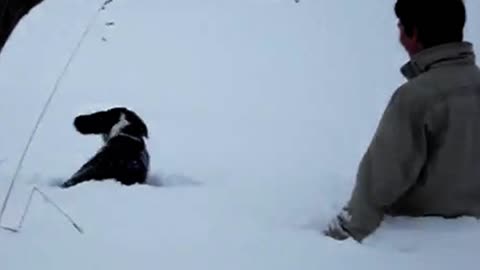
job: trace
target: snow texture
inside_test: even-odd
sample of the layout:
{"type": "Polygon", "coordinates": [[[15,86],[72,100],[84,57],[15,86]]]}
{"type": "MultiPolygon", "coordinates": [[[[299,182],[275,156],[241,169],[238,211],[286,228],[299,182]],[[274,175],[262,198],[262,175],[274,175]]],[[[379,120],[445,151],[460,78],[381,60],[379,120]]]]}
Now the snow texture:
{"type": "MultiPolygon", "coordinates": [[[[40,269],[59,270],[111,269],[240,270],[392,269],[472,269],[478,264],[479,222],[465,217],[457,220],[396,218],[385,220],[380,229],[362,245],[350,240],[338,242],[323,236],[321,231],[339,210],[350,195],[357,167],[390,95],[404,81],[398,69],[408,58],[399,44],[392,0],[334,1],[312,0],[225,0],[144,0],[130,1],[114,0],[99,16],[68,71],[39,129],[14,188],[2,225],[14,227],[18,224],[32,187],[38,186],[75,219],[86,232],[78,234],[50,204],[36,196],[20,234],[0,230],[0,270],[40,269]],[[147,185],[123,186],[113,181],[84,183],[67,191],[53,185],[66,179],[94,154],[102,142],[100,137],[79,135],[72,125],[74,116],[117,105],[127,106],[143,117],[150,130],[149,150],[152,156],[152,174],[147,185]]],[[[0,101],[0,200],[4,198],[8,185],[32,128],[55,82],[81,35],[104,0],[47,0],[19,24],[0,57],[0,87],[3,92],[0,101]]],[[[479,47],[480,1],[468,0],[469,14],[466,38],[479,47]]]]}

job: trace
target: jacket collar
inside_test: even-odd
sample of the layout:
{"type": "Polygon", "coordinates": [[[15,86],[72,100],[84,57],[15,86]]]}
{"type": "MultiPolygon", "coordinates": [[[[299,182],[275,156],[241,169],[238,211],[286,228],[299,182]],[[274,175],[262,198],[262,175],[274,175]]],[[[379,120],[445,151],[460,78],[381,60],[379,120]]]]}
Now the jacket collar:
{"type": "Polygon", "coordinates": [[[405,64],[401,67],[401,72],[408,80],[412,79],[438,65],[449,64],[475,64],[475,55],[472,43],[468,42],[459,42],[457,43],[450,43],[441,45],[426,49],[413,56],[410,61],[405,64]]]}

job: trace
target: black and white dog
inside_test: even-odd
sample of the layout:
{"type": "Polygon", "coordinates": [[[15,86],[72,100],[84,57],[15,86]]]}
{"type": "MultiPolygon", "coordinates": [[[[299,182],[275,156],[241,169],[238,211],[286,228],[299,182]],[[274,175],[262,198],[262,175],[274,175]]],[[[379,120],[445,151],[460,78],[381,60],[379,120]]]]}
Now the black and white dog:
{"type": "Polygon", "coordinates": [[[102,136],[105,143],[103,147],[68,180],[61,185],[64,189],[89,180],[97,180],[114,179],[126,185],[141,184],[145,183],[148,175],[150,159],[145,143],[144,138],[148,138],[148,130],[146,125],[138,115],[129,109],[122,107],[116,107],[105,111],[101,111],[90,114],[82,115],[77,116],[74,120],[74,125],[77,131],[84,135],[91,134],[98,134],[102,136]]]}

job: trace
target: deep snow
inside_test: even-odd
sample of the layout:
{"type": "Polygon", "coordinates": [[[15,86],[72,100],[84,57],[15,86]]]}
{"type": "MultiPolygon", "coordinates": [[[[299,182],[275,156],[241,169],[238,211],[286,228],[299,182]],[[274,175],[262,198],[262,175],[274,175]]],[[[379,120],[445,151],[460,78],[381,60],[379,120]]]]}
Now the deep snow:
{"type": "MultiPolygon", "coordinates": [[[[36,197],[21,234],[0,231],[0,270],[33,269],[276,269],[449,269],[476,266],[480,224],[474,219],[447,221],[439,219],[387,219],[379,230],[361,246],[352,241],[337,242],[325,237],[319,232],[348,198],[358,162],[371,137],[388,98],[403,80],[398,69],[407,59],[398,42],[396,23],[392,9],[394,1],[374,0],[355,1],[287,0],[198,1],[190,0],[115,0],[100,15],[73,63],[38,132],[13,193],[3,223],[9,226],[17,225],[32,186],[38,186],[63,207],[86,231],[80,236],[52,207],[36,197]],[[123,187],[114,182],[86,183],[68,191],[50,186],[52,181],[70,176],[100,146],[100,138],[81,136],[72,129],[72,119],[77,114],[114,105],[125,105],[137,111],[149,125],[153,175],[167,183],[166,187],[148,186],[123,187]]],[[[0,87],[3,91],[0,103],[0,200],[4,198],[9,182],[34,122],[54,83],[85,27],[103,0],[47,0],[20,23],[0,57],[0,87]]],[[[480,46],[478,33],[480,2],[468,0],[469,20],[466,32],[467,39],[480,46]]]]}

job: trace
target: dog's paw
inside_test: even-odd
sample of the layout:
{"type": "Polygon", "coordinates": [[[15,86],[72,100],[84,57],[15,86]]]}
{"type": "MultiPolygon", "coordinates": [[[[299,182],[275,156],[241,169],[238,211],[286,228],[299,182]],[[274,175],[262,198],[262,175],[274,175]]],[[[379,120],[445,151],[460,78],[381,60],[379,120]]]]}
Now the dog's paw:
{"type": "Polygon", "coordinates": [[[52,183],[55,186],[62,188],[68,188],[73,186],[76,184],[73,181],[69,180],[70,181],[65,181],[65,182],[60,179],[59,178],[56,182],[52,183]]]}

